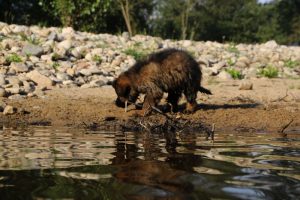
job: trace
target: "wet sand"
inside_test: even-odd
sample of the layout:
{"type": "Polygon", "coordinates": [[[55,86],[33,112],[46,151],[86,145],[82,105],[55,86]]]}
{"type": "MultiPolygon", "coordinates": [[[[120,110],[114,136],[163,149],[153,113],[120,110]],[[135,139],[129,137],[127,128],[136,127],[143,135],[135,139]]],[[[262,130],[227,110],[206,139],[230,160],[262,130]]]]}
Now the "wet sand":
{"type": "MultiPolygon", "coordinates": [[[[195,121],[202,122],[209,126],[215,123],[216,130],[261,131],[280,131],[284,125],[293,120],[287,130],[296,129],[300,127],[300,80],[284,79],[252,79],[253,86],[253,90],[239,90],[240,81],[235,80],[223,81],[210,79],[202,84],[214,93],[210,96],[198,93],[198,110],[194,113],[189,115],[178,113],[177,116],[195,121]]],[[[131,118],[135,112],[134,106],[129,106],[129,112],[125,113],[123,108],[119,108],[114,105],[114,101],[116,97],[114,90],[111,86],[106,86],[99,88],[87,88],[55,89],[46,91],[44,96],[28,98],[17,100],[11,100],[3,98],[2,101],[17,108],[18,112],[11,115],[0,115],[0,123],[6,126],[35,125],[67,126],[78,127],[84,127],[94,124],[104,123],[109,119],[113,119],[115,124],[123,122],[131,118]]],[[[185,100],[183,97],[180,103],[184,108],[185,100]]]]}

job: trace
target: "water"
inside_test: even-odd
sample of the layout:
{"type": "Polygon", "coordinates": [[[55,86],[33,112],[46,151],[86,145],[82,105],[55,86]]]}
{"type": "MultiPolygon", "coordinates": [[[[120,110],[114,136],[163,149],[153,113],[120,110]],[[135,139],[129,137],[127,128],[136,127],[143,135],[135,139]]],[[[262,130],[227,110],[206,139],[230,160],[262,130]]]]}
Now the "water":
{"type": "Polygon", "coordinates": [[[57,129],[49,127],[33,127],[23,130],[3,129],[0,133],[0,199],[118,199],[254,199],[300,199],[300,131],[291,131],[286,135],[263,133],[216,133],[214,142],[205,140],[206,135],[198,133],[162,134],[136,133],[108,133],[69,129],[57,129]]]}

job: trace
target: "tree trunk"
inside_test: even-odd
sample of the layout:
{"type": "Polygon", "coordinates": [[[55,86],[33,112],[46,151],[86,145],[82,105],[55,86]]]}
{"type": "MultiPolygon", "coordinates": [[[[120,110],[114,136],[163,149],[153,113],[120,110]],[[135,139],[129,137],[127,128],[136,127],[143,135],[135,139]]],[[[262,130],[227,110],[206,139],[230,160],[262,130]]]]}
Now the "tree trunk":
{"type": "Polygon", "coordinates": [[[124,18],[128,32],[129,32],[130,37],[132,37],[133,34],[131,25],[130,16],[129,4],[129,0],[119,0],[120,6],[121,6],[122,14],[124,18]]]}

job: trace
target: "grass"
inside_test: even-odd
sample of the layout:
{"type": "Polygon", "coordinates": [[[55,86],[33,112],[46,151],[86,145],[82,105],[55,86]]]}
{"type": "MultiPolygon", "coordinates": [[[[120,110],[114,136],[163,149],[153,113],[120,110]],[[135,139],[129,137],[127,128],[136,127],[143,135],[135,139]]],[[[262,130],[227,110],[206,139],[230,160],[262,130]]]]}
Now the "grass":
{"type": "Polygon", "coordinates": [[[2,42],[3,41],[5,36],[0,35],[0,42],[2,42]]]}
{"type": "Polygon", "coordinates": [[[6,62],[10,63],[15,62],[20,63],[18,62],[22,62],[22,60],[20,56],[19,56],[15,53],[11,54],[6,57],[6,62]]]}
{"type": "Polygon", "coordinates": [[[131,55],[130,56],[134,57],[135,60],[140,60],[146,57],[146,54],[137,50],[133,48],[129,48],[125,50],[124,49],[124,53],[127,55],[131,55]]]}
{"type": "Polygon", "coordinates": [[[237,55],[240,53],[238,49],[237,48],[235,43],[229,43],[229,47],[227,47],[227,51],[233,53],[237,55]]]}
{"type": "Polygon", "coordinates": [[[192,51],[188,50],[190,51],[187,51],[189,55],[195,58],[196,56],[196,52],[192,51]]]}
{"type": "Polygon", "coordinates": [[[52,58],[53,61],[56,61],[60,59],[60,55],[56,53],[53,53],[52,58]]]}
{"type": "Polygon", "coordinates": [[[267,66],[266,68],[262,69],[258,72],[259,75],[265,77],[270,78],[274,78],[278,77],[279,72],[277,68],[271,65],[267,66]]]}
{"type": "Polygon", "coordinates": [[[226,69],[226,72],[230,74],[233,79],[243,79],[244,77],[241,73],[241,72],[233,68],[228,68],[230,69],[226,69]]]}
{"type": "Polygon", "coordinates": [[[56,71],[57,71],[59,66],[60,66],[58,62],[54,62],[52,65],[53,69],[56,71]]]}
{"type": "Polygon", "coordinates": [[[227,64],[231,67],[236,63],[230,58],[227,60],[227,64]]]}
{"type": "Polygon", "coordinates": [[[30,43],[35,45],[39,45],[41,43],[40,40],[35,37],[28,37],[25,33],[21,33],[19,34],[21,38],[21,40],[26,41],[30,43]]]}
{"type": "Polygon", "coordinates": [[[295,61],[290,59],[286,60],[284,62],[284,67],[290,68],[294,68],[300,65],[300,62],[299,61],[295,61]]]}
{"type": "Polygon", "coordinates": [[[92,58],[93,61],[97,63],[101,63],[102,61],[102,60],[101,56],[97,55],[94,55],[92,58]]]}
{"type": "Polygon", "coordinates": [[[98,48],[102,48],[103,49],[111,47],[110,46],[108,43],[104,42],[100,41],[102,42],[97,43],[96,46],[98,48]]]}

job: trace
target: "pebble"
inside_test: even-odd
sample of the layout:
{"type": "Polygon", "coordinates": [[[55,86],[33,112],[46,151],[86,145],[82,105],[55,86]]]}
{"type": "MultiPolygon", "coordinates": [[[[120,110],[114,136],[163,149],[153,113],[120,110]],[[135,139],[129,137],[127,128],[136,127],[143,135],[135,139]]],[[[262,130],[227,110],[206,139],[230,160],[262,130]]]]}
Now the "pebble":
{"type": "Polygon", "coordinates": [[[239,90],[252,90],[253,88],[253,83],[252,83],[248,81],[243,81],[240,83],[239,90]]]}
{"type": "MultiPolygon", "coordinates": [[[[202,72],[204,77],[214,76],[223,80],[232,80],[232,77],[225,70],[231,68],[239,70],[245,77],[245,79],[251,79],[257,77],[257,73],[260,69],[270,65],[278,69],[279,73],[279,77],[289,77],[298,78],[300,74],[300,47],[296,46],[290,47],[277,44],[276,41],[269,41],[263,44],[244,44],[230,45],[216,42],[206,41],[208,42],[184,40],[182,41],[164,40],[150,36],[140,35],[136,35],[131,38],[126,31],[120,36],[105,34],[96,34],[76,31],[72,28],[68,27],[62,29],[53,27],[49,28],[41,28],[37,26],[30,26],[10,25],[0,22],[0,33],[2,37],[0,44],[0,96],[4,97],[19,98],[23,98],[25,93],[29,97],[36,95],[41,96],[45,96],[38,92],[40,88],[50,89],[54,87],[81,87],[85,88],[92,87],[103,87],[113,81],[116,76],[123,72],[136,63],[134,56],[125,52],[130,48],[133,52],[145,54],[165,48],[173,48],[184,49],[190,52],[202,68],[202,72]],[[18,33],[23,32],[28,38],[33,38],[41,42],[38,44],[32,44],[22,41],[18,33]],[[14,60],[8,60],[8,56],[12,56],[14,60]],[[22,62],[17,62],[21,58],[22,62]]],[[[240,83],[240,90],[253,89],[252,84],[246,81],[240,83]]]]}
{"type": "Polygon", "coordinates": [[[7,95],[7,93],[5,89],[4,88],[0,88],[0,97],[6,97],[7,95]]]}
{"type": "Polygon", "coordinates": [[[42,55],[44,50],[43,49],[41,46],[30,44],[28,44],[24,46],[22,50],[22,53],[25,55],[36,56],[38,57],[42,55]]]}
{"type": "Polygon", "coordinates": [[[12,106],[8,105],[4,108],[3,115],[8,115],[16,113],[16,108],[15,108],[12,106]]]}

